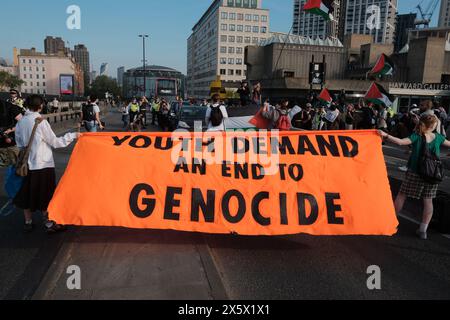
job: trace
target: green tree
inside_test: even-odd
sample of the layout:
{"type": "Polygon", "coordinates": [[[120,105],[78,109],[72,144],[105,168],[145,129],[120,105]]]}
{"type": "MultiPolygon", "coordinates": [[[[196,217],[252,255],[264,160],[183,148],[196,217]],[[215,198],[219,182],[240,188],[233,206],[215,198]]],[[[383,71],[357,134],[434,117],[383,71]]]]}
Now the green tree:
{"type": "Polygon", "coordinates": [[[120,88],[115,80],[109,77],[105,76],[98,76],[92,83],[91,87],[88,91],[89,94],[93,94],[102,99],[105,97],[105,93],[108,92],[111,94],[115,96],[119,96],[121,92],[120,88]]]}
{"type": "Polygon", "coordinates": [[[0,71],[0,89],[6,88],[7,89],[17,88],[24,84],[25,83],[21,79],[16,76],[4,71],[0,71]]]}

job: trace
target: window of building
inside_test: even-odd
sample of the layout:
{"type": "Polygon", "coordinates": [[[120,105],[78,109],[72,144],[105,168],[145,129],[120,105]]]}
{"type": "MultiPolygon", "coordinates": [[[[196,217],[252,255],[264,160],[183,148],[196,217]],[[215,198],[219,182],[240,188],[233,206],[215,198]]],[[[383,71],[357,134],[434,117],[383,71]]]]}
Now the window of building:
{"type": "Polygon", "coordinates": [[[258,22],[259,22],[260,18],[259,19],[259,15],[253,15],[253,21],[258,22]]]}
{"type": "Polygon", "coordinates": [[[36,71],[39,71],[39,67],[36,67],[36,71]]]}
{"type": "Polygon", "coordinates": [[[267,27],[261,27],[261,33],[267,33],[267,27]]]}
{"type": "Polygon", "coordinates": [[[39,62],[36,58],[36,64],[39,64],[39,62]]]}
{"type": "Polygon", "coordinates": [[[238,76],[242,76],[242,70],[236,70],[236,75],[238,76]]]}
{"type": "Polygon", "coordinates": [[[233,47],[229,47],[228,50],[229,55],[230,54],[234,54],[235,52],[235,48],[233,47]]]}
{"type": "Polygon", "coordinates": [[[45,71],[45,67],[42,67],[42,71],[45,71]]]}
{"type": "Polygon", "coordinates": [[[251,8],[257,8],[257,0],[251,0],[251,8]]]}
{"type": "Polygon", "coordinates": [[[226,12],[222,12],[221,17],[221,18],[225,20],[228,19],[228,13],[226,12]]]}
{"type": "Polygon", "coordinates": [[[45,60],[42,60],[42,64],[45,64],[45,60]]]}
{"type": "Polygon", "coordinates": [[[230,43],[234,43],[235,41],[235,36],[229,36],[228,40],[230,43]]]}
{"type": "Polygon", "coordinates": [[[253,33],[259,33],[259,27],[257,26],[253,26],[253,33]]]}
{"type": "Polygon", "coordinates": [[[252,21],[252,15],[250,14],[246,14],[245,16],[245,20],[248,21],[252,21]]]}
{"type": "Polygon", "coordinates": [[[226,58],[220,58],[220,64],[226,64],[227,62],[226,58]]]}
{"type": "Polygon", "coordinates": [[[38,83],[37,81],[36,86],[38,86],[39,88],[40,84],[39,81],[38,83]]]}
{"type": "Polygon", "coordinates": [[[32,71],[32,67],[29,67],[29,71],[32,71]]]}
{"type": "Polygon", "coordinates": [[[30,58],[29,60],[29,64],[33,63],[32,62],[30,58]]]}
{"type": "Polygon", "coordinates": [[[236,13],[230,13],[229,15],[229,19],[232,20],[236,20],[236,13]]]}
{"type": "Polygon", "coordinates": [[[245,8],[249,8],[250,6],[250,0],[243,0],[243,7],[245,8]]]}
{"type": "Polygon", "coordinates": [[[33,86],[33,82],[28,83],[31,85],[29,86],[33,86]]]}
{"type": "Polygon", "coordinates": [[[229,58],[228,60],[228,64],[232,64],[230,65],[234,64],[235,60],[234,62],[234,58],[229,58]]]}
{"type": "Polygon", "coordinates": [[[249,37],[245,37],[244,41],[247,45],[248,44],[251,42],[251,38],[249,37]]]}
{"type": "Polygon", "coordinates": [[[221,46],[220,51],[222,53],[226,53],[227,51],[227,47],[223,46],[221,46]]]}
{"type": "Polygon", "coordinates": [[[251,32],[252,28],[250,25],[246,25],[245,28],[245,32],[251,32]]]}
{"type": "Polygon", "coordinates": [[[41,84],[45,87],[46,86],[46,82],[44,82],[41,84]]]}
{"type": "Polygon", "coordinates": [[[38,73],[36,76],[36,79],[39,79],[40,78],[38,73]]]}
{"type": "Polygon", "coordinates": [[[259,39],[257,37],[253,37],[252,42],[253,44],[257,44],[259,39]]]}
{"type": "Polygon", "coordinates": [[[242,7],[242,0],[235,0],[235,6],[238,7],[242,7]]]}
{"type": "Polygon", "coordinates": [[[238,36],[237,39],[237,43],[243,43],[243,37],[242,36],[238,36]]]}
{"type": "Polygon", "coordinates": [[[27,79],[27,74],[24,74],[24,79],[27,79]]]}
{"type": "Polygon", "coordinates": [[[228,75],[230,76],[234,76],[234,70],[233,69],[229,69],[228,71],[228,75]]]}
{"type": "Polygon", "coordinates": [[[261,17],[261,21],[263,22],[267,22],[268,21],[268,17],[266,15],[262,15],[261,17]]]}
{"type": "Polygon", "coordinates": [[[236,50],[237,55],[238,54],[242,54],[243,52],[243,48],[241,47],[237,47],[236,50]]]}
{"type": "Polygon", "coordinates": [[[24,58],[22,61],[25,65],[26,61],[24,58]]]}
{"type": "Polygon", "coordinates": [[[221,38],[221,42],[227,42],[227,36],[226,35],[222,35],[221,38]]]}
{"type": "Polygon", "coordinates": [[[27,70],[26,67],[23,67],[23,70],[26,71],[27,70]]]}
{"type": "Polygon", "coordinates": [[[236,25],[232,24],[230,24],[229,27],[229,31],[236,31],[236,25]]]}
{"type": "Polygon", "coordinates": [[[237,20],[242,21],[244,20],[244,15],[240,13],[238,13],[237,16],[237,20]]]}
{"type": "Polygon", "coordinates": [[[228,25],[226,24],[221,24],[221,30],[223,31],[227,31],[228,29],[228,25]]]}
{"type": "Polygon", "coordinates": [[[238,65],[242,65],[243,63],[243,59],[241,58],[237,58],[236,61],[237,66],[238,65]]]}
{"type": "Polygon", "coordinates": [[[45,79],[45,74],[43,74],[42,77],[42,79],[45,79]]]}
{"type": "Polygon", "coordinates": [[[220,75],[226,75],[226,69],[220,69],[220,75]]]}
{"type": "Polygon", "coordinates": [[[34,78],[33,77],[32,73],[31,75],[30,73],[30,79],[34,78]]]}
{"type": "Polygon", "coordinates": [[[243,25],[237,25],[237,31],[239,32],[243,32],[243,25]]]}

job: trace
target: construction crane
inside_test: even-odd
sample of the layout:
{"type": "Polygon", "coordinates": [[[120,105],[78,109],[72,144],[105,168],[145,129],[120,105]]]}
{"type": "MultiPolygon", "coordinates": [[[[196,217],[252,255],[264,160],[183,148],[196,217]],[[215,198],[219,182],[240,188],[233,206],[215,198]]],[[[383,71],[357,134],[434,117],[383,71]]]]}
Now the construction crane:
{"type": "Polygon", "coordinates": [[[424,10],[422,6],[425,0],[422,0],[418,5],[416,8],[419,12],[420,16],[420,18],[416,19],[415,24],[416,27],[423,26],[423,28],[428,28],[430,24],[435,11],[440,0],[431,0],[425,11],[424,10]]]}

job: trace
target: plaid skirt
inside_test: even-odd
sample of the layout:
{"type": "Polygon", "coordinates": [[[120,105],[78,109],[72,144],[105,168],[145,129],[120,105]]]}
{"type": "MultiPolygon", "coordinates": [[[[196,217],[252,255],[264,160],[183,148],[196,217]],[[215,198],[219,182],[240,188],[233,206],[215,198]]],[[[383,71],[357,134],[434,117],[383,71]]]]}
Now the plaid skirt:
{"type": "Polygon", "coordinates": [[[406,172],[406,178],[401,187],[400,192],[406,195],[410,198],[417,199],[435,199],[438,191],[439,184],[432,184],[428,183],[421,178],[418,174],[411,172],[406,172]]]}

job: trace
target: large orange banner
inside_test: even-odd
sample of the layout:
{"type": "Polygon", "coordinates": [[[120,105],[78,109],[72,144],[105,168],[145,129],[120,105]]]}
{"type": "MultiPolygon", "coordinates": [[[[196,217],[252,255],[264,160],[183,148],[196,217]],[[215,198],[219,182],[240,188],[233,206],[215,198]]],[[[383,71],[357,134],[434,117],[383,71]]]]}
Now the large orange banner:
{"type": "Polygon", "coordinates": [[[244,235],[282,235],[304,233],[315,235],[394,235],[398,226],[381,146],[381,139],[376,131],[330,132],[243,132],[203,134],[199,133],[103,133],[83,134],[76,145],[67,169],[56,191],[49,208],[51,218],[61,224],[87,226],[110,226],[146,229],[167,229],[220,234],[233,233],[244,235]]]}

